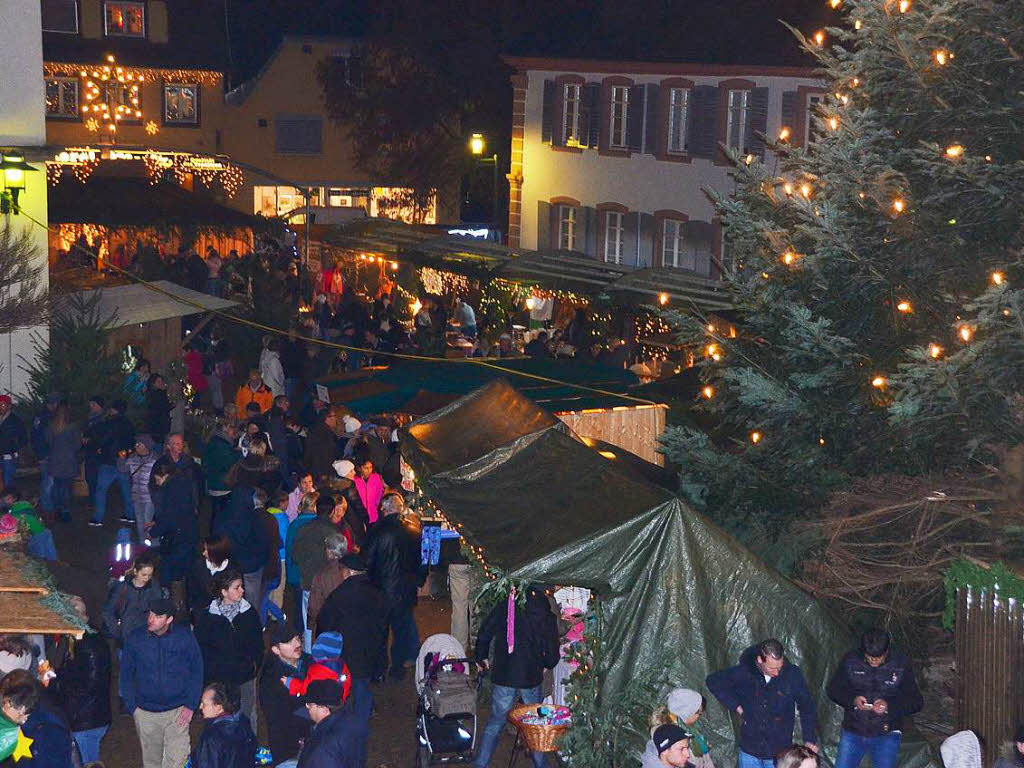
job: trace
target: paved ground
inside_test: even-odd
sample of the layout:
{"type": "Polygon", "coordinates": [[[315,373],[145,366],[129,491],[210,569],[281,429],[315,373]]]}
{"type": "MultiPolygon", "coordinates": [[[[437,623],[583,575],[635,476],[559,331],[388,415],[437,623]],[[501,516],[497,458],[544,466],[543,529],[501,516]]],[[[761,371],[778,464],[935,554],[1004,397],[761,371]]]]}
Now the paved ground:
{"type": "MultiPolygon", "coordinates": [[[[91,528],[86,525],[87,515],[81,500],[76,500],[75,521],[69,525],[57,524],[54,531],[61,560],[52,569],[61,589],[85,598],[91,616],[99,616],[107,584],[107,553],[114,541],[118,524],[116,520],[120,507],[116,494],[112,492],[107,524],[102,528],[91,528]]],[[[402,681],[374,686],[375,713],[371,723],[368,765],[372,768],[410,768],[415,765],[415,713],[416,699],[411,675],[402,681]]],[[[128,768],[141,765],[139,746],[132,719],[115,713],[114,721],[101,749],[101,759],[108,768],[128,768]]],[[[421,639],[435,633],[449,630],[450,604],[446,598],[421,600],[415,614],[421,639]]],[[[512,736],[507,733],[492,763],[495,767],[508,765],[512,736]]],[[[486,722],[486,700],[480,710],[479,728],[486,722]]],[[[201,726],[197,719],[193,726],[193,744],[201,726]]],[[[529,762],[520,754],[517,763],[525,765],[529,762]]],[[[116,672],[115,668],[115,688],[112,694],[116,703],[116,672]]]]}

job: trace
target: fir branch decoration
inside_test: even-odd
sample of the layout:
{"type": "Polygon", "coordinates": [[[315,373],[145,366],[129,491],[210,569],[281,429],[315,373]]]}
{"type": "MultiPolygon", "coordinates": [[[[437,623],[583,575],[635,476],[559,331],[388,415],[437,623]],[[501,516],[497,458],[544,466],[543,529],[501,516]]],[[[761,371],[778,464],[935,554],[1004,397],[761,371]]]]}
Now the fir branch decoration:
{"type": "Polygon", "coordinates": [[[948,630],[953,629],[956,609],[956,594],[959,589],[965,588],[996,591],[1000,597],[1024,602],[1024,580],[1010,570],[1001,561],[988,566],[966,559],[960,559],[950,567],[946,573],[944,581],[946,600],[943,618],[943,626],[948,630]]]}

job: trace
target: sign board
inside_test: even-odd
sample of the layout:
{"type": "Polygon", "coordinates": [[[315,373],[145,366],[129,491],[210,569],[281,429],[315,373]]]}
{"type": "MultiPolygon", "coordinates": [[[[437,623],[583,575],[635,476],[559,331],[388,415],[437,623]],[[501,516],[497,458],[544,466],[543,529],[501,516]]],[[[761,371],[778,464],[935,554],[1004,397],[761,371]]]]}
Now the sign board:
{"type": "Polygon", "coordinates": [[[317,384],[316,387],[317,399],[325,403],[330,403],[329,393],[327,388],[323,385],[317,384]]]}

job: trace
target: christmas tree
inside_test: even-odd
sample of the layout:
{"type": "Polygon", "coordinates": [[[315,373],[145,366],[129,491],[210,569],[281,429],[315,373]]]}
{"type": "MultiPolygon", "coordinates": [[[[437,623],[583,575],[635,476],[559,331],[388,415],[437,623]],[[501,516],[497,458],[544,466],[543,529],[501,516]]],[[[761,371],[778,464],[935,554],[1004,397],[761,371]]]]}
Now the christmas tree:
{"type": "Polygon", "coordinates": [[[736,339],[706,318],[673,314],[686,340],[702,345],[702,405],[714,419],[715,429],[670,428],[665,439],[667,454],[681,466],[681,487],[688,500],[784,567],[798,551],[787,531],[791,522],[818,509],[829,492],[854,477],[887,472],[919,472],[991,460],[1005,443],[1022,438],[1020,395],[1024,358],[1021,295],[1012,288],[1024,277],[1020,255],[1024,186],[1024,134],[1019,125],[1024,99],[1024,2],[979,0],[831,0],[836,26],[798,37],[820,64],[826,92],[812,120],[812,140],[804,147],[790,146],[794,126],[783,126],[766,161],[733,155],[737,191],[729,198],[710,193],[726,227],[727,252],[735,263],[723,265],[737,307],[736,339]]]}

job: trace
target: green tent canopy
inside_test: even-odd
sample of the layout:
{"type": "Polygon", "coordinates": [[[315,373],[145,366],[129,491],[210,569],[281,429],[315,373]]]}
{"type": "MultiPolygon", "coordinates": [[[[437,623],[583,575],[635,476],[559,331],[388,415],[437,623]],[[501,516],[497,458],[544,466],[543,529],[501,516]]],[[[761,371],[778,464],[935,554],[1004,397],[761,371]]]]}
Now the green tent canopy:
{"type": "MultiPolygon", "coordinates": [[[[622,688],[665,649],[674,649],[681,673],[672,683],[705,692],[704,679],[712,671],[735,663],[744,649],[769,636],[783,640],[789,659],[802,667],[816,699],[822,739],[834,757],[842,711],[827,698],[825,688],[839,660],[855,643],[850,631],[824,607],[664,488],[653,485],[626,463],[604,457],[500,378],[447,406],[410,424],[402,435],[402,454],[415,470],[421,487],[448,519],[459,525],[467,542],[480,549],[489,564],[517,578],[593,589],[601,603],[603,618],[602,650],[611,657],[611,671],[602,683],[602,701],[613,707],[622,688]]],[[[706,725],[718,765],[736,765],[733,719],[709,694],[706,725]]],[[[907,734],[899,765],[920,768],[932,763],[927,746],[914,734],[907,734]]]]}

